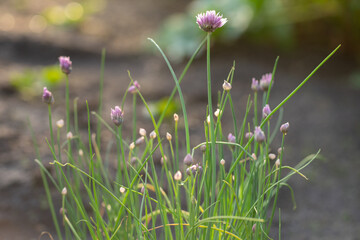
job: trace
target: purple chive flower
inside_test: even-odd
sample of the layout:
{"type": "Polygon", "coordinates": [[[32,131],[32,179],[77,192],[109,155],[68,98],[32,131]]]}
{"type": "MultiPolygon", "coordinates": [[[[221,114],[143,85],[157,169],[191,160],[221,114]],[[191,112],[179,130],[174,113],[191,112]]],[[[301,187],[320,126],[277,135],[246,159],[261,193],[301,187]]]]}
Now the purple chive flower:
{"type": "Polygon", "coordinates": [[[199,28],[206,32],[213,32],[218,28],[222,27],[227,21],[227,18],[223,18],[223,16],[219,14],[221,13],[216,13],[215,10],[210,10],[212,11],[206,11],[206,13],[201,13],[196,16],[196,22],[199,26],[199,28]]]}
{"type": "Polygon", "coordinates": [[[42,101],[47,104],[53,104],[54,102],[54,98],[51,92],[46,89],[48,88],[44,87],[43,90],[42,101]]]}
{"type": "Polygon", "coordinates": [[[133,94],[137,93],[138,90],[140,90],[140,84],[136,81],[134,81],[133,84],[134,85],[132,85],[128,88],[128,92],[132,93],[133,94]]]}
{"type": "Polygon", "coordinates": [[[70,61],[70,57],[60,56],[59,59],[60,67],[63,73],[67,75],[69,75],[71,73],[72,69],[72,62],[70,61]]]}
{"type": "Polygon", "coordinates": [[[236,141],[236,137],[231,133],[229,133],[227,139],[228,137],[228,141],[232,143],[235,143],[236,141]]]}
{"type": "Polygon", "coordinates": [[[289,127],[289,122],[285,122],[287,123],[282,124],[280,128],[280,131],[284,134],[286,135],[288,131],[289,127]]]}
{"type": "Polygon", "coordinates": [[[264,91],[268,90],[269,87],[271,82],[272,77],[272,73],[266,73],[268,74],[264,74],[261,79],[260,82],[260,88],[264,91]]]}
{"type": "Polygon", "coordinates": [[[259,81],[254,78],[252,78],[251,90],[252,89],[254,91],[258,91],[260,89],[259,82],[259,81]]]}
{"type": "Polygon", "coordinates": [[[113,110],[111,107],[111,119],[116,126],[120,126],[122,124],[123,120],[123,114],[124,114],[123,112],[119,106],[115,106],[115,107],[113,110]]]}
{"type": "Polygon", "coordinates": [[[265,118],[271,113],[271,108],[270,110],[269,104],[266,104],[263,109],[262,113],[262,117],[265,118]]]}
{"type": "Polygon", "coordinates": [[[260,143],[264,141],[265,141],[265,135],[263,131],[262,131],[260,127],[255,127],[254,135],[255,141],[259,142],[260,143]]]}

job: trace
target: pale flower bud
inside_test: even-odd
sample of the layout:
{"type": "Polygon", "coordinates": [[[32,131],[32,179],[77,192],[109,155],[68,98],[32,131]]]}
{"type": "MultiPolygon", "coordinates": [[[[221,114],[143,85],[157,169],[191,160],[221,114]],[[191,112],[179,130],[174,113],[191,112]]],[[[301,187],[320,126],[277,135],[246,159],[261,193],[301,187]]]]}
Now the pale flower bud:
{"type": "Polygon", "coordinates": [[[130,150],[133,150],[135,147],[135,143],[133,141],[129,146],[130,150]]]}
{"type": "Polygon", "coordinates": [[[135,141],[135,145],[138,146],[142,144],[143,142],[144,144],[145,138],[142,136],[135,141]]]}
{"type": "Polygon", "coordinates": [[[166,135],[166,139],[169,141],[173,140],[172,139],[172,135],[171,134],[167,132],[166,135]]]}
{"type": "Polygon", "coordinates": [[[257,160],[257,157],[255,153],[252,153],[251,157],[255,160],[257,160]]]}
{"type": "Polygon", "coordinates": [[[119,193],[124,193],[126,189],[124,187],[120,187],[119,191],[121,192],[119,193]]]}
{"type": "Polygon", "coordinates": [[[206,119],[206,121],[210,126],[211,121],[210,123],[210,115],[208,115],[206,119]]]}
{"type": "Polygon", "coordinates": [[[161,165],[164,165],[165,162],[167,162],[167,158],[165,154],[163,157],[161,157],[160,161],[161,165]]]}
{"type": "Polygon", "coordinates": [[[153,131],[149,134],[149,136],[151,139],[155,139],[156,137],[156,133],[157,132],[153,131]]]}
{"type": "Polygon", "coordinates": [[[179,171],[177,171],[174,176],[174,180],[179,181],[180,181],[182,177],[182,173],[179,171]]]}
{"type": "Polygon", "coordinates": [[[200,146],[200,150],[204,153],[206,150],[206,144],[204,144],[200,146]]]}
{"type": "Polygon", "coordinates": [[[81,155],[81,158],[84,154],[82,149],[79,149],[78,153],[80,157],[81,155]]]}
{"type": "Polygon", "coordinates": [[[74,137],[73,136],[72,132],[68,132],[67,135],[67,139],[70,140],[74,137]]]}
{"type": "Polygon", "coordinates": [[[225,160],[223,159],[221,159],[220,164],[224,166],[225,164],[225,160]]]}
{"type": "Polygon", "coordinates": [[[266,104],[263,109],[262,113],[262,117],[265,118],[271,113],[271,108],[270,110],[269,104],[266,104]]]}
{"type": "Polygon", "coordinates": [[[184,159],[185,160],[183,160],[185,165],[189,166],[193,163],[193,159],[191,155],[189,154],[187,154],[184,159]]]}
{"type": "Polygon", "coordinates": [[[224,81],[224,82],[222,86],[225,91],[230,91],[232,87],[230,83],[225,80],[224,81]]]}
{"type": "Polygon", "coordinates": [[[253,133],[251,132],[247,132],[245,135],[246,140],[247,139],[250,139],[253,135],[253,133]]]}
{"type": "Polygon", "coordinates": [[[223,112],[219,109],[217,109],[214,113],[215,116],[217,117],[223,112]]]}
{"type": "Polygon", "coordinates": [[[280,128],[280,131],[284,134],[286,135],[288,131],[289,127],[289,122],[285,122],[287,123],[282,124],[280,128]]]}
{"type": "Polygon", "coordinates": [[[144,137],[146,136],[146,130],[144,128],[140,128],[139,130],[139,134],[144,137]]]}
{"type": "Polygon", "coordinates": [[[62,128],[64,125],[64,121],[65,120],[61,119],[57,121],[56,124],[58,128],[62,128]]]}
{"type": "Polygon", "coordinates": [[[274,160],[276,157],[277,156],[273,153],[271,153],[268,155],[270,160],[274,160]]]}
{"type": "Polygon", "coordinates": [[[280,164],[280,159],[277,159],[275,163],[276,168],[279,168],[280,164]]]}
{"type": "Polygon", "coordinates": [[[67,189],[65,186],[62,190],[61,194],[64,196],[67,195],[67,189]]]}
{"type": "Polygon", "coordinates": [[[255,141],[259,142],[260,143],[264,142],[265,140],[265,134],[261,129],[260,127],[255,127],[254,135],[255,141]]]}
{"type": "Polygon", "coordinates": [[[178,114],[174,113],[174,121],[177,122],[178,122],[179,118],[178,114]]]}

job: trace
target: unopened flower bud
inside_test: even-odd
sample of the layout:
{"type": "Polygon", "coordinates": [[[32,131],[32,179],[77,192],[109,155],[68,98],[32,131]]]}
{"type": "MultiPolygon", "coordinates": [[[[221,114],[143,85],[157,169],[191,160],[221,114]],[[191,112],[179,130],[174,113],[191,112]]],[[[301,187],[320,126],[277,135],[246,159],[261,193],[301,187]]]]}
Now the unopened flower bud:
{"type": "Polygon", "coordinates": [[[228,83],[225,79],[224,82],[222,86],[225,91],[230,91],[232,87],[232,86],[229,82],[228,83]]]}
{"type": "Polygon", "coordinates": [[[68,132],[67,135],[67,139],[70,140],[74,137],[73,136],[72,132],[68,132]]]}
{"type": "Polygon", "coordinates": [[[208,115],[206,119],[206,121],[210,126],[211,121],[210,120],[210,115],[208,115]]]}
{"type": "Polygon", "coordinates": [[[279,156],[280,155],[281,155],[283,151],[283,148],[279,147],[277,151],[279,156]]]}
{"type": "Polygon", "coordinates": [[[272,77],[272,73],[266,73],[268,74],[264,74],[260,80],[260,84],[259,84],[261,89],[264,91],[268,90],[269,87],[271,82],[272,77]]]}
{"type": "Polygon", "coordinates": [[[131,85],[128,89],[128,93],[129,91],[132,95],[133,94],[137,93],[138,90],[140,90],[140,84],[136,81],[134,81],[133,84],[134,85],[131,85]]]}
{"type": "Polygon", "coordinates": [[[256,229],[256,224],[257,223],[253,224],[252,228],[252,232],[255,233],[256,229]]]}
{"type": "Polygon", "coordinates": [[[203,170],[202,166],[198,166],[197,169],[199,174],[202,174],[203,170]]]}
{"type": "Polygon", "coordinates": [[[135,141],[135,145],[138,146],[142,144],[143,142],[144,144],[145,138],[142,136],[135,141]]]}
{"type": "Polygon", "coordinates": [[[277,156],[273,153],[270,153],[268,156],[270,160],[274,160],[276,157],[277,156]]]}
{"type": "Polygon", "coordinates": [[[285,122],[287,123],[282,124],[280,128],[280,131],[284,134],[286,135],[288,131],[289,127],[289,122],[285,122]]]}
{"type": "Polygon", "coordinates": [[[79,149],[78,153],[80,157],[81,155],[81,158],[84,154],[82,149],[79,149]]]}
{"type": "Polygon", "coordinates": [[[123,112],[119,106],[115,106],[115,107],[113,110],[111,107],[111,119],[116,126],[120,126],[121,125],[123,121],[123,117],[124,113],[123,112]]]}
{"type": "Polygon", "coordinates": [[[255,153],[251,153],[253,154],[251,156],[253,160],[257,160],[257,157],[255,153]]]}
{"type": "Polygon", "coordinates": [[[280,159],[277,159],[275,163],[276,168],[279,168],[280,164],[280,159]]]}
{"type": "Polygon", "coordinates": [[[225,160],[223,159],[221,159],[220,164],[224,166],[225,164],[225,160]]]}
{"type": "Polygon", "coordinates": [[[200,146],[200,149],[203,153],[206,152],[206,144],[204,144],[200,146]]]}
{"type": "Polygon", "coordinates": [[[146,187],[142,186],[140,191],[143,195],[145,191],[145,188],[146,187]]]}
{"type": "Polygon", "coordinates": [[[144,128],[140,128],[139,130],[139,134],[144,137],[146,136],[146,130],[144,128]]]}
{"type": "Polygon", "coordinates": [[[172,139],[172,135],[171,134],[167,132],[166,135],[166,139],[169,141],[173,140],[172,139]]]}
{"type": "Polygon", "coordinates": [[[260,143],[264,142],[265,140],[265,135],[263,131],[262,131],[260,127],[255,127],[254,135],[255,141],[259,142],[260,143]]]}
{"type": "Polygon", "coordinates": [[[60,67],[63,73],[67,75],[69,75],[71,73],[72,69],[72,62],[70,61],[70,57],[60,56],[59,59],[60,67]]]}
{"type": "Polygon", "coordinates": [[[126,190],[124,187],[120,187],[119,191],[121,192],[119,193],[124,193],[126,190]]]}
{"type": "Polygon", "coordinates": [[[149,134],[149,136],[151,139],[155,139],[156,137],[156,133],[157,132],[153,131],[149,134]]]}
{"type": "Polygon", "coordinates": [[[223,112],[219,109],[217,109],[214,113],[215,116],[217,117],[223,112]]]}
{"type": "Polygon", "coordinates": [[[245,135],[245,137],[247,140],[250,139],[253,135],[253,133],[251,132],[247,132],[245,135]]]}
{"type": "Polygon", "coordinates": [[[228,142],[235,143],[236,143],[236,137],[231,133],[229,133],[227,139],[228,137],[228,142]]]}
{"type": "Polygon", "coordinates": [[[67,210],[66,209],[61,207],[59,211],[60,215],[66,214],[67,212],[67,210]]]}
{"type": "Polygon", "coordinates": [[[44,87],[43,89],[42,100],[44,103],[49,104],[53,104],[54,102],[54,98],[51,92],[46,89],[48,88],[44,87]]]}
{"type": "Polygon", "coordinates": [[[182,177],[182,173],[179,171],[177,171],[174,176],[174,180],[179,181],[180,181],[182,177]]]}
{"type": "Polygon", "coordinates": [[[184,159],[185,160],[183,160],[185,165],[189,166],[193,163],[193,159],[191,155],[189,154],[187,154],[184,159]]]}
{"type": "Polygon", "coordinates": [[[137,162],[137,158],[136,157],[132,157],[130,160],[130,164],[133,165],[135,165],[137,162]]]}
{"type": "Polygon", "coordinates": [[[56,124],[58,128],[62,128],[64,125],[64,121],[65,120],[61,119],[57,121],[56,124]]]}
{"type": "Polygon", "coordinates": [[[130,150],[133,150],[135,147],[135,143],[133,141],[132,144],[131,142],[129,146],[130,150]]]}
{"type": "Polygon", "coordinates": [[[259,82],[259,81],[254,78],[252,78],[251,90],[252,89],[254,91],[258,91],[260,89],[259,82]]]}
{"type": "Polygon", "coordinates": [[[62,190],[61,194],[64,196],[67,195],[67,189],[65,186],[62,190]]]}
{"type": "Polygon", "coordinates": [[[262,117],[265,118],[271,113],[271,108],[270,110],[269,104],[266,104],[263,109],[262,113],[262,117]]]}
{"type": "Polygon", "coordinates": [[[161,157],[160,161],[161,165],[164,165],[165,162],[166,164],[167,160],[167,156],[165,155],[162,157],[161,157]]]}
{"type": "Polygon", "coordinates": [[[174,116],[174,121],[177,122],[178,122],[179,118],[178,114],[174,113],[173,118],[174,116]]]}

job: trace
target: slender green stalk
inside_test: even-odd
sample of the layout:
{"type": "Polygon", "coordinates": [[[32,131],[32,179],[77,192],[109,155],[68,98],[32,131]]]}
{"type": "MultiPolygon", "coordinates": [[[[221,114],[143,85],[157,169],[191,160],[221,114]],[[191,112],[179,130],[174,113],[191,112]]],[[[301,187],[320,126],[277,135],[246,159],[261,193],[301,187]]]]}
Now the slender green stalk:
{"type": "MultiPolygon", "coordinates": [[[[98,112],[101,116],[102,113],[103,97],[103,92],[104,76],[105,62],[106,52],[105,48],[102,49],[101,60],[100,76],[99,91],[99,101],[98,112]]],[[[101,124],[99,121],[97,124],[97,131],[96,138],[97,136],[96,142],[99,147],[100,147],[101,128],[101,124]]]]}

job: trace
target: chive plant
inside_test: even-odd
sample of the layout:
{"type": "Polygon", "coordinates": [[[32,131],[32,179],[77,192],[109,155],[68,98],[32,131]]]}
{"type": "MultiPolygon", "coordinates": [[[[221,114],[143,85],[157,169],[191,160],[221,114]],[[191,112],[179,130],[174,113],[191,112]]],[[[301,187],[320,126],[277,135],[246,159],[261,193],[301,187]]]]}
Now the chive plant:
{"type": "Polygon", "coordinates": [[[48,105],[50,133],[50,141],[46,140],[52,154],[54,174],[50,173],[44,166],[39,155],[36,161],[39,165],[58,239],[231,239],[271,239],[270,231],[276,211],[280,211],[276,206],[281,186],[291,188],[286,181],[295,173],[305,178],[301,171],[317,157],[318,153],[310,155],[294,167],[286,166],[283,161],[285,152],[284,144],[289,128],[289,122],[282,124],[280,117],[275,126],[270,123],[270,119],[309,79],[337,50],[340,46],[331,53],[281,102],[272,111],[268,103],[278,61],[277,57],[272,73],[266,74],[259,80],[253,79],[251,85],[252,92],[249,96],[243,117],[239,122],[231,93],[234,77],[235,65],[233,65],[225,81],[217,102],[213,102],[211,86],[210,43],[212,33],[228,21],[213,10],[197,15],[196,22],[206,35],[178,78],[165,54],[153,39],[149,39],[159,51],[164,59],[174,80],[175,86],[161,115],[156,120],[140,90],[140,84],[129,75],[130,83],[121,103],[110,110],[111,125],[101,116],[102,106],[102,95],[104,79],[105,50],[102,54],[100,81],[100,103],[98,112],[91,112],[87,104],[88,130],[88,138],[84,140],[80,138],[77,116],[77,99],[74,100],[74,120],[70,119],[69,79],[72,65],[69,57],[60,57],[60,66],[66,77],[66,141],[62,142],[64,120],[57,121],[57,134],[55,140],[52,127],[51,108],[55,98],[48,89],[44,87],[43,100],[48,105]],[[204,141],[195,145],[191,143],[187,112],[182,90],[181,83],[195,57],[206,42],[208,104],[204,112],[204,141]],[[165,113],[177,92],[180,100],[182,113],[174,113],[174,138],[170,132],[161,137],[160,132],[165,113]],[[128,93],[132,94],[133,111],[132,136],[124,136],[123,129],[124,106],[128,93]],[[144,105],[150,116],[153,130],[147,132],[144,128],[137,129],[136,118],[136,108],[139,103],[144,105]],[[100,135],[101,125],[112,133],[114,141],[109,143],[105,150],[100,146],[100,135]],[[223,133],[222,123],[232,121],[223,119],[225,110],[230,108],[233,125],[232,133],[223,133]],[[278,131],[281,135],[281,145],[276,153],[272,152],[269,146],[278,131]],[[61,208],[57,210],[50,194],[53,186],[62,200],[61,208]],[[109,154],[115,142],[117,164],[115,171],[108,159],[109,154]],[[97,134],[91,131],[90,118],[93,114],[98,119],[97,134]],[[161,154],[161,172],[155,164],[156,152],[161,154]],[[202,159],[194,159],[195,151],[201,152],[202,159]],[[181,130],[185,130],[185,141],[179,137],[181,130]],[[178,121],[183,121],[184,129],[179,128],[178,121]],[[232,158],[225,159],[227,150],[232,158]],[[287,175],[282,174],[284,169],[290,170],[287,175]],[[69,130],[74,129],[74,136],[69,130]],[[183,150],[180,145],[187,146],[183,150]],[[131,139],[130,143],[124,139],[131,139]]]}

